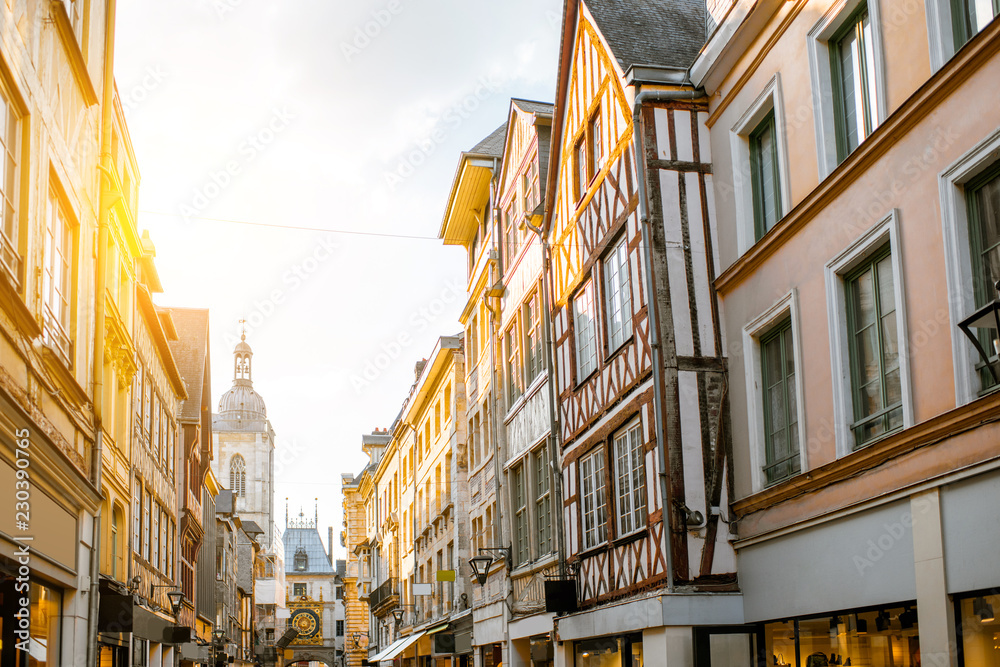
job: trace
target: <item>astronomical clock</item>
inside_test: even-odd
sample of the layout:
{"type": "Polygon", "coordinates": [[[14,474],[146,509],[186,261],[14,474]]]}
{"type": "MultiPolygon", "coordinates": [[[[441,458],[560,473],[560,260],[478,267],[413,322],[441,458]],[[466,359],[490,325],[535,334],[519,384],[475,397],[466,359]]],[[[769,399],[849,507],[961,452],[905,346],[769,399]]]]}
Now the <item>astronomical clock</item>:
{"type": "Polygon", "coordinates": [[[300,606],[296,604],[290,611],[291,627],[298,631],[298,636],[293,643],[300,644],[313,644],[322,643],[322,618],[323,610],[321,605],[300,606]]]}

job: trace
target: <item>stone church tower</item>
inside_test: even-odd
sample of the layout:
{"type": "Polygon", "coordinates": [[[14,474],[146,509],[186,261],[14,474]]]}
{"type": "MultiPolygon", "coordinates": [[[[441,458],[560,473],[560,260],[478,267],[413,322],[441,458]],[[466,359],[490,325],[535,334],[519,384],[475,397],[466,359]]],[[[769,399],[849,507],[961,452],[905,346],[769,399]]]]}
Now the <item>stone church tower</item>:
{"type": "Polygon", "coordinates": [[[213,447],[214,451],[213,470],[222,484],[237,496],[236,509],[242,520],[256,522],[265,533],[259,541],[268,550],[274,543],[275,534],[274,517],[274,432],[267,417],[265,404],[261,396],[254,390],[252,380],[252,350],[246,342],[244,333],[234,351],[234,374],[233,385],[220,399],[217,414],[213,415],[213,447]]]}

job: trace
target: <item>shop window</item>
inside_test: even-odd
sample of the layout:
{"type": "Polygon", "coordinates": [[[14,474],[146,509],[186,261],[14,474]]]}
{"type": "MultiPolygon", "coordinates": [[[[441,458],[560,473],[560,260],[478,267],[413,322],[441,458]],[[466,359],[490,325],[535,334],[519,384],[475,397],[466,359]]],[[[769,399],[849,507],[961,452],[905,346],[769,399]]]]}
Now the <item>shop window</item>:
{"type": "Polygon", "coordinates": [[[32,580],[30,587],[30,640],[31,647],[29,664],[33,667],[53,667],[60,664],[58,656],[60,651],[60,623],[62,616],[62,592],[56,589],[32,580]]]}
{"type": "Polygon", "coordinates": [[[1000,594],[975,594],[956,601],[956,614],[958,618],[959,649],[961,653],[961,659],[959,663],[965,667],[991,667],[1000,663],[1000,625],[995,614],[1000,608],[1000,594]]]}
{"type": "Polygon", "coordinates": [[[614,637],[607,637],[583,641],[575,642],[575,667],[643,667],[643,647],[641,634],[614,637]]]}
{"type": "Polygon", "coordinates": [[[807,617],[775,623],[769,623],[764,625],[764,639],[767,663],[776,667],[789,667],[796,664],[807,667],[917,667],[921,664],[916,606],[911,603],[902,606],[840,612],[833,615],[807,617]]]}

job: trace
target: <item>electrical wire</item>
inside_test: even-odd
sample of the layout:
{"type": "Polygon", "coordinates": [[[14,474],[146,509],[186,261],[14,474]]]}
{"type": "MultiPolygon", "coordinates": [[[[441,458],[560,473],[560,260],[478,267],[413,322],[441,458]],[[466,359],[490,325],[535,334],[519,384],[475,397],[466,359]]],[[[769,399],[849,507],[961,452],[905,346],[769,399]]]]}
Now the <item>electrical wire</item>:
{"type": "Polygon", "coordinates": [[[145,210],[140,210],[139,213],[169,217],[201,220],[262,227],[298,231],[324,232],[329,233],[392,238],[441,241],[438,236],[411,235],[377,232],[368,232],[352,230],[322,228],[258,222],[198,216],[183,216],[179,214],[145,210]]]}

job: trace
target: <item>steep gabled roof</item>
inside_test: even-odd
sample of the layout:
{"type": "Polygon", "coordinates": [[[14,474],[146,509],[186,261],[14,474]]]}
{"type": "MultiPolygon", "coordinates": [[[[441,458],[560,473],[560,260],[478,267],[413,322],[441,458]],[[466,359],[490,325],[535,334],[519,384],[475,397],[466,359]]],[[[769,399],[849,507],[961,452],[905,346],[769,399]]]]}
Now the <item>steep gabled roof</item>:
{"type": "Polygon", "coordinates": [[[648,65],[689,69],[706,39],[706,7],[704,1],[692,0],[583,0],[624,73],[634,65],[648,65]]]}
{"type": "Polygon", "coordinates": [[[170,347],[180,374],[187,386],[188,398],[184,403],[180,415],[181,419],[196,421],[200,420],[208,353],[209,313],[208,309],[180,308],[171,308],[170,310],[175,328],[177,332],[178,340],[170,341],[170,347]]]}
{"type": "Polygon", "coordinates": [[[502,154],[507,127],[507,123],[504,123],[485,138],[473,147],[468,153],[493,157],[500,157],[502,154]]]}

